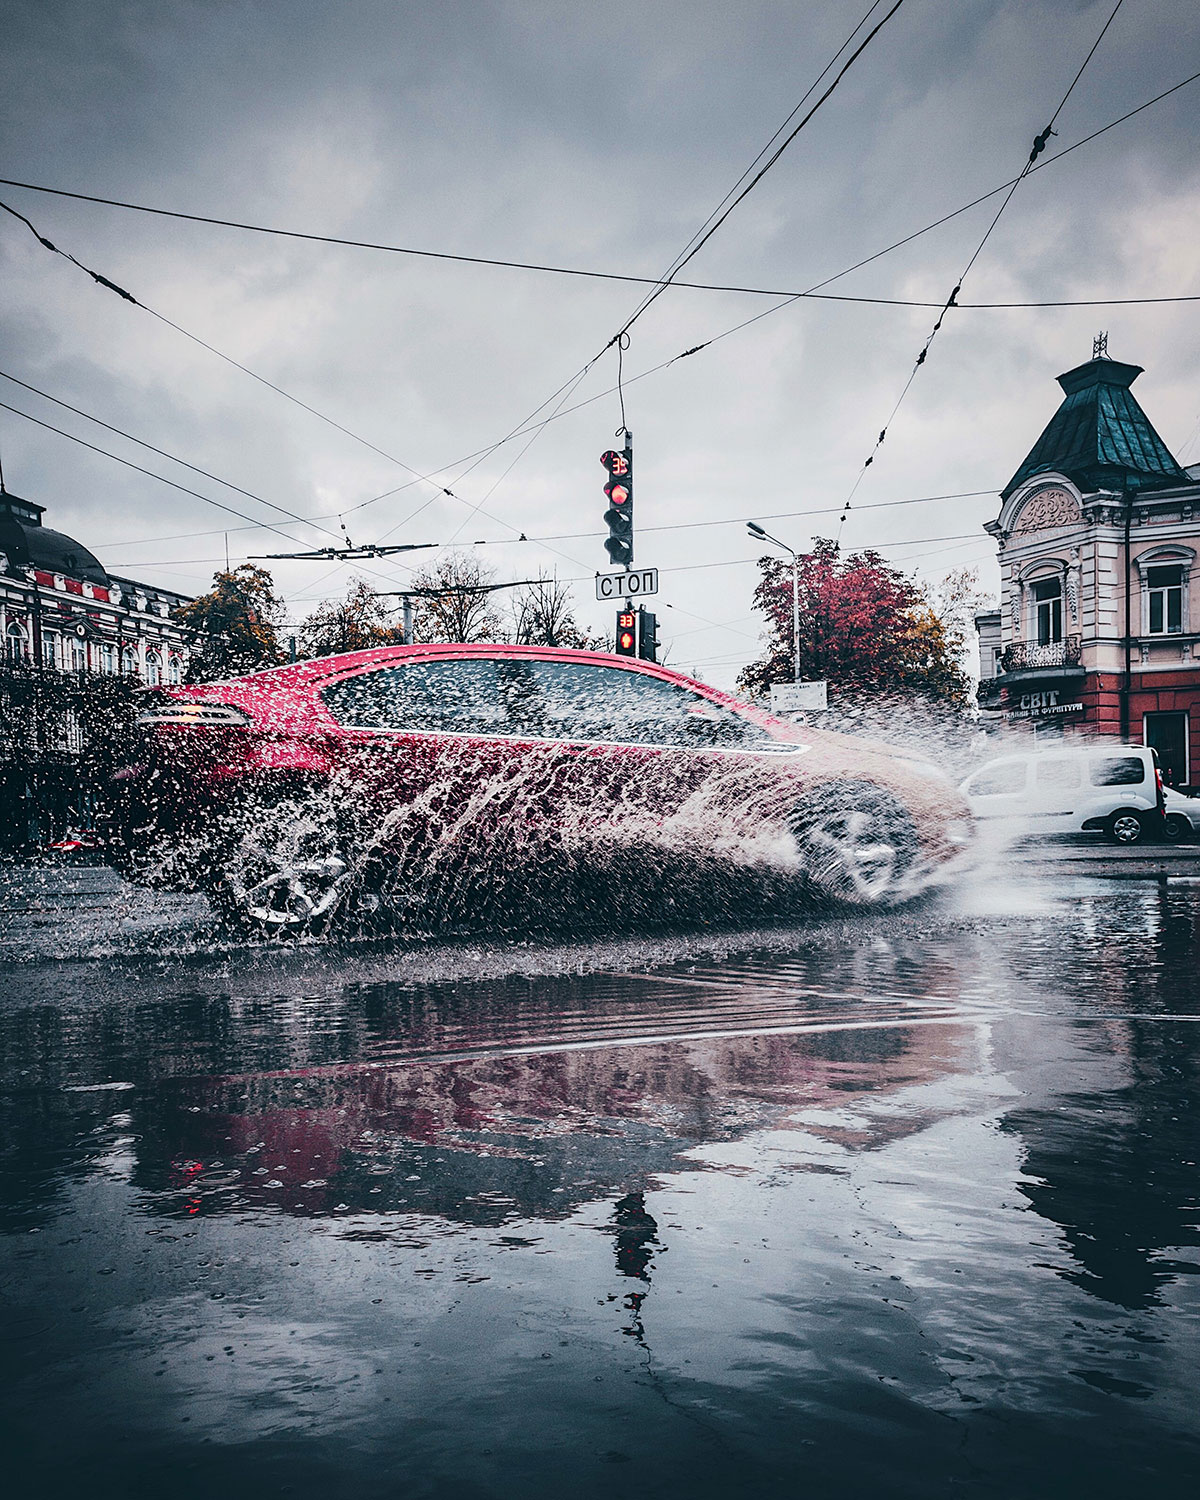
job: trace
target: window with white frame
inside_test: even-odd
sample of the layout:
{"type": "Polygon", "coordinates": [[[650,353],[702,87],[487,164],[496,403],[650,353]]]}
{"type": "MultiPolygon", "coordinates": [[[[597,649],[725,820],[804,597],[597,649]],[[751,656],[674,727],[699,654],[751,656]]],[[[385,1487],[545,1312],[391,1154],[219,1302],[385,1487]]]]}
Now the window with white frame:
{"type": "Polygon", "coordinates": [[[57,632],[42,630],[42,651],[43,665],[54,669],[58,665],[59,637],[57,632]]]}
{"type": "Polygon", "coordinates": [[[10,659],[19,660],[25,658],[28,652],[28,641],[25,630],[20,623],[13,621],[7,625],[5,644],[6,654],[10,659]]]}
{"type": "Polygon", "coordinates": [[[1146,571],[1147,633],[1155,635],[1180,633],[1183,627],[1183,568],[1179,565],[1150,566],[1146,571]]]}
{"type": "Polygon", "coordinates": [[[160,685],[162,674],[160,653],[153,649],[146,653],[146,681],[149,686],[156,686],[160,685]]]}
{"type": "Polygon", "coordinates": [[[1036,644],[1043,646],[1062,641],[1062,581],[1059,576],[1034,580],[1032,587],[1036,644]]]}
{"type": "Polygon", "coordinates": [[[109,675],[115,674],[117,663],[115,646],[110,643],[103,643],[100,649],[100,665],[102,673],[109,675]]]}

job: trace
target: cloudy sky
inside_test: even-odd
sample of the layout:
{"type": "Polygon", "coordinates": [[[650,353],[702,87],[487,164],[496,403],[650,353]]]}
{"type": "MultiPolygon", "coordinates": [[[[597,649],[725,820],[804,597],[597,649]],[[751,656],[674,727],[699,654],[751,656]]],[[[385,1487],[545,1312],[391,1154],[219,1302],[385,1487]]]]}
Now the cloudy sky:
{"type": "MultiPolygon", "coordinates": [[[[571,0],[0,0],[0,175],[25,182],[225,219],[429,250],[659,277],[782,124],[866,12],[870,0],[610,0],[602,6],[571,0]]],[[[605,567],[601,455],[620,424],[614,350],[595,358],[640,302],[639,286],[308,243],[3,187],[0,196],[52,241],[174,323],[330,419],[322,420],[44,250],[20,222],[0,214],[0,370],[287,511],[354,538],[473,547],[501,579],[554,571],[573,582],[581,621],[611,628],[611,608],[594,602],[592,574],[605,567]],[[536,412],[555,421],[487,452],[536,412]]],[[[925,309],[757,296],[671,288],[634,325],[624,359],[626,420],[636,435],[638,563],[661,568],[660,629],[671,662],[726,684],[758,649],[750,517],[799,548],[830,532],[936,314],[925,309]],[[634,377],[763,313],[759,321],[642,380],[634,377]]],[[[686,268],[688,279],[790,291],[820,283],[1015,176],[1111,12],[1112,0],[905,0],[812,122],[686,268]]],[[[994,586],[994,558],[980,524],[1057,404],[1056,374],[1086,359],[1100,327],[1114,356],[1145,366],[1136,394],[1181,462],[1200,461],[1200,303],[1159,306],[961,311],[950,316],[857,494],[843,543],[874,546],[929,580],[971,564],[994,586]]],[[[1022,183],[966,282],[964,303],[1200,294],[1200,80],[1022,183]]],[[[188,592],[205,588],[228,547],[231,560],[284,549],[284,539],[0,409],[0,440],[8,488],[47,507],[46,521],[81,538],[113,570],[188,592]]],[[[1200,70],[1200,10],[1192,0],[1126,0],[1059,119],[1048,157],[1200,70]]],[[[946,297],[1001,200],[994,198],[828,287],[844,294],[937,301],[946,297]]],[[[331,538],[3,380],[0,400],[314,546],[331,538]]],[[[410,575],[399,559],[349,567],[275,564],[294,621],[359,575],[394,589],[410,575]]]]}

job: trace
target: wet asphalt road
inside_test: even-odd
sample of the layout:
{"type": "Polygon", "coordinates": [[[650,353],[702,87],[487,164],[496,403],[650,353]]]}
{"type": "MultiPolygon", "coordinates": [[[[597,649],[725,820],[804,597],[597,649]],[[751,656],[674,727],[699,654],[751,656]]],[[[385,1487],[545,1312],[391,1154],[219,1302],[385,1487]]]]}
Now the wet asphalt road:
{"type": "Polygon", "coordinates": [[[497,942],[469,934],[438,945],[282,948],[224,944],[194,900],[129,891],[95,870],[8,871],[1,927],[3,1453],[20,1495],[543,1497],[553,1495],[1192,1496],[1200,1467],[1200,1128],[1200,873],[1194,852],[1166,850],[1114,880],[1112,862],[1077,846],[989,866],[903,913],[741,932],[725,927],[580,944],[497,942]]]}

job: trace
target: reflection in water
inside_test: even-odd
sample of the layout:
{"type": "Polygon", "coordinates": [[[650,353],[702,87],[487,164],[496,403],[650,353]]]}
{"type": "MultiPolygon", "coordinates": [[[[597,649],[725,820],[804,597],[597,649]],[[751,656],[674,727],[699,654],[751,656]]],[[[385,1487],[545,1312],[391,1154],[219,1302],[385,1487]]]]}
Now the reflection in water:
{"type": "Polygon", "coordinates": [[[19,974],[0,1019],[6,1349],[1,1369],[23,1450],[57,1482],[89,1472],[94,1492],[250,1493],[456,1495],[611,1494],[614,1463],[660,1494],[762,1493],[1107,1495],[1138,1483],[1169,1495],[1198,1453],[1195,1407],[1200,930],[1195,892],[1148,885],[1098,889],[984,921],[943,911],[815,933],[789,952],[687,962],[648,971],[421,985],[329,967],[290,987],[268,969],[239,977],[127,970],[118,987],[98,969],[90,993],[23,1002],[19,974]]]}
{"type": "Polygon", "coordinates": [[[624,1276],[636,1278],[649,1284],[653,1249],[658,1244],[656,1220],[646,1211],[644,1193],[636,1192],[625,1196],[616,1203],[613,1210],[617,1270],[624,1276]]]}

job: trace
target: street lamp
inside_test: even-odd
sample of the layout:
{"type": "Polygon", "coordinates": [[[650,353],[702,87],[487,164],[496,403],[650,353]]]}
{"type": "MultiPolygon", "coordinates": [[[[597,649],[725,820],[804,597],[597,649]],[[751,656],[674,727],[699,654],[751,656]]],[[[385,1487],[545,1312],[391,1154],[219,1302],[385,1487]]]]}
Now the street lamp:
{"type": "Polygon", "coordinates": [[[747,523],[748,532],[756,538],[770,542],[790,554],[792,561],[793,625],[794,661],[794,681],[800,682],[799,601],[799,592],[798,575],[799,560],[797,552],[786,544],[768,533],[753,521],[747,523]]]}

